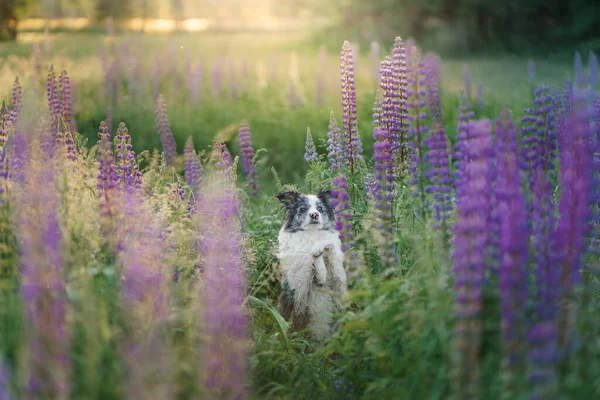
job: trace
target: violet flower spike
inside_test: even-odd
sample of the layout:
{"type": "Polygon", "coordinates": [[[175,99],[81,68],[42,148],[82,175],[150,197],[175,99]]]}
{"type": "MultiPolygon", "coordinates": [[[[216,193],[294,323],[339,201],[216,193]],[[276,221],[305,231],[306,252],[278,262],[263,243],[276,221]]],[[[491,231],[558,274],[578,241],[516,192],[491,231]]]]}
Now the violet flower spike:
{"type": "Polygon", "coordinates": [[[304,155],[305,160],[310,163],[318,158],[318,154],[316,150],[316,147],[311,134],[310,128],[307,128],[307,131],[305,149],[306,151],[304,155]]]}
{"type": "Polygon", "coordinates": [[[240,145],[243,164],[244,169],[248,183],[252,189],[252,196],[257,197],[260,193],[260,186],[258,180],[258,174],[254,157],[255,155],[251,140],[251,132],[248,124],[245,120],[240,124],[239,131],[240,145]]]}
{"type": "Polygon", "coordinates": [[[354,173],[356,164],[362,157],[362,143],[359,135],[357,121],[355,80],[354,71],[354,59],[349,41],[345,41],[342,47],[341,55],[340,59],[341,63],[341,88],[342,96],[343,118],[342,126],[343,136],[343,142],[346,160],[350,168],[351,173],[354,173]]]}
{"type": "Polygon", "coordinates": [[[177,153],[175,140],[169,126],[166,103],[163,96],[161,94],[157,100],[156,109],[156,120],[165,155],[165,161],[167,166],[171,166],[174,164],[177,153]]]}
{"type": "Polygon", "coordinates": [[[201,188],[203,183],[203,177],[204,173],[202,165],[200,160],[196,154],[194,150],[193,140],[191,136],[187,140],[184,151],[185,161],[184,165],[186,184],[192,189],[192,193],[197,194],[201,188]]]}
{"type": "Polygon", "coordinates": [[[331,170],[334,171],[345,168],[346,163],[346,158],[345,160],[342,144],[342,138],[341,133],[336,120],[333,110],[330,114],[330,116],[327,146],[328,156],[329,161],[331,170]]]}

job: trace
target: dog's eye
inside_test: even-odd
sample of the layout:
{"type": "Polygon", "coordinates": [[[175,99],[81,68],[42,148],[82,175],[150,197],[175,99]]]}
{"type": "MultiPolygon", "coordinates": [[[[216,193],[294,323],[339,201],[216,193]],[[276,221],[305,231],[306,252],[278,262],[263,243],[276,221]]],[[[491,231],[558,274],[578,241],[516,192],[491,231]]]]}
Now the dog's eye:
{"type": "Polygon", "coordinates": [[[323,213],[323,208],[320,206],[318,206],[317,209],[319,212],[323,213]]]}
{"type": "Polygon", "coordinates": [[[299,209],[299,212],[302,213],[306,212],[307,209],[304,207],[303,207],[299,209]]]}

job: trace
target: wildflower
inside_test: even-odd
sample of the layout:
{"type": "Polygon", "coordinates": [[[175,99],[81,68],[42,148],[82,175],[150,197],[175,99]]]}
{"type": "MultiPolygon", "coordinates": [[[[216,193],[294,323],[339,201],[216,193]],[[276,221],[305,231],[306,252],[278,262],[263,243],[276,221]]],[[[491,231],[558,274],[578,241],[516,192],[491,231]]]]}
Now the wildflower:
{"type": "Polygon", "coordinates": [[[528,73],[529,81],[530,85],[534,85],[536,74],[536,67],[535,63],[533,59],[530,59],[528,63],[528,73]]]}
{"type": "Polygon", "coordinates": [[[200,232],[205,232],[201,239],[203,262],[206,267],[203,272],[202,309],[206,329],[205,382],[209,389],[231,392],[233,398],[243,399],[247,396],[245,386],[248,324],[249,320],[244,305],[246,290],[244,267],[242,256],[241,230],[238,217],[238,202],[234,195],[221,186],[207,186],[198,219],[200,232]]]}
{"type": "Polygon", "coordinates": [[[349,43],[345,41],[342,48],[341,55],[341,85],[342,93],[343,121],[342,126],[344,142],[345,157],[352,174],[355,170],[355,165],[358,160],[362,159],[362,143],[359,135],[357,123],[356,100],[356,93],[354,75],[354,60],[352,50],[349,43]]]}
{"type": "Polygon", "coordinates": [[[329,128],[328,135],[328,148],[327,146],[328,154],[328,158],[331,166],[331,170],[333,171],[344,168],[345,164],[345,159],[343,151],[341,134],[333,111],[330,114],[329,128]]]}
{"type": "Polygon", "coordinates": [[[477,106],[479,111],[481,112],[483,109],[485,104],[484,101],[484,93],[483,84],[480,82],[477,87],[477,106]]]}
{"type": "Polygon", "coordinates": [[[426,155],[428,165],[427,178],[431,183],[425,190],[429,193],[433,193],[434,197],[434,217],[436,221],[443,223],[447,221],[449,212],[453,209],[451,198],[452,186],[449,157],[448,152],[448,140],[444,129],[442,125],[435,123],[430,139],[426,143],[429,149],[426,155]]]}
{"type": "Polygon", "coordinates": [[[61,109],[61,105],[59,101],[56,77],[52,64],[47,79],[46,88],[48,104],[50,112],[50,124],[51,134],[52,140],[57,140],[59,117],[62,114],[61,109]]]}
{"type": "Polygon", "coordinates": [[[98,155],[97,157],[99,164],[97,179],[97,184],[98,194],[100,198],[100,208],[102,216],[109,216],[113,215],[113,194],[118,184],[118,176],[115,164],[114,157],[112,150],[111,136],[104,121],[100,123],[100,130],[98,133],[98,155]]]}
{"type": "Polygon", "coordinates": [[[473,126],[471,123],[475,117],[470,104],[464,92],[461,92],[459,111],[458,133],[456,137],[455,150],[454,154],[455,162],[455,171],[454,182],[457,196],[459,198],[462,185],[464,170],[468,161],[468,148],[467,148],[469,141],[472,137],[471,129],[473,126]]]}
{"type": "Polygon", "coordinates": [[[526,202],[522,191],[521,172],[518,163],[519,156],[518,151],[517,139],[511,118],[504,118],[496,122],[497,126],[496,134],[497,138],[497,165],[498,173],[495,185],[495,190],[497,213],[501,216],[499,230],[499,246],[500,258],[498,267],[503,339],[507,358],[507,378],[510,383],[522,362],[521,356],[526,337],[523,304],[527,303],[528,291],[527,281],[529,272],[527,267],[529,234],[526,202]]]}
{"type": "Polygon", "coordinates": [[[175,161],[175,158],[177,154],[176,144],[169,126],[166,104],[163,96],[161,94],[157,100],[156,109],[156,120],[165,155],[166,165],[171,167],[175,161]]]}
{"type": "Polygon", "coordinates": [[[472,96],[472,88],[471,75],[468,66],[465,64],[463,68],[464,83],[465,87],[464,88],[468,101],[471,102],[472,96]]]}
{"type": "Polygon", "coordinates": [[[305,149],[306,151],[304,157],[307,162],[315,161],[318,157],[318,152],[317,154],[316,149],[310,130],[310,128],[307,128],[307,135],[305,149]]]}
{"type": "Polygon", "coordinates": [[[186,200],[185,199],[185,193],[184,189],[180,183],[178,178],[176,174],[174,174],[174,187],[173,192],[176,198],[177,197],[182,201],[186,200]]]}
{"type": "Polygon", "coordinates": [[[372,77],[373,83],[376,87],[379,83],[379,79],[380,77],[378,68],[380,63],[380,46],[377,41],[373,41],[370,45],[371,55],[372,73],[372,77]]]}
{"type": "Polygon", "coordinates": [[[440,61],[438,56],[429,52],[424,59],[425,79],[428,101],[428,106],[434,122],[440,124],[442,123],[442,113],[441,102],[439,93],[440,67],[440,61]]]}
{"type": "Polygon", "coordinates": [[[375,140],[374,147],[375,177],[377,184],[374,193],[376,207],[378,219],[377,230],[382,235],[383,242],[380,248],[380,255],[384,264],[391,269],[395,260],[395,254],[393,244],[392,214],[395,185],[394,181],[392,149],[392,144],[389,132],[384,128],[379,127],[374,129],[374,136],[375,140]]]}
{"type": "Polygon", "coordinates": [[[470,162],[465,165],[463,195],[457,199],[456,221],[454,227],[454,248],[452,255],[454,265],[456,302],[456,326],[454,336],[455,361],[453,365],[453,377],[455,388],[464,398],[476,398],[479,391],[480,366],[479,353],[482,331],[481,311],[482,307],[482,288],[484,281],[485,261],[487,254],[486,249],[489,238],[489,232],[487,224],[490,207],[488,195],[491,189],[489,178],[491,163],[489,156],[492,146],[492,139],[488,127],[488,122],[482,121],[472,128],[482,132],[469,143],[470,162]]]}
{"type": "Polygon", "coordinates": [[[260,192],[260,187],[258,181],[258,175],[254,158],[254,152],[251,141],[251,132],[248,123],[244,120],[240,125],[239,132],[241,152],[244,169],[248,183],[252,189],[252,195],[257,197],[260,192]]]}
{"type": "Polygon", "coordinates": [[[203,169],[202,164],[199,159],[194,150],[193,141],[192,137],[190,136],[187,141],[184,149],[185,161],[184,167],[185,173],[185,177],[187,185],[192,189],[192,193],[197,193],[200,189],[202,185],[203,181],[203,169]]]}
{"type": "Polygon", "coordinates": [[[588,64],[588,80],[587,78],[588,84],[592,87],[594,87],[597,81],[598,77],[599,68],[598,63],[598,59],[595,53],[591,50],[589,51],[588,64]]]}
{"type": "Polygon", "coordinates": [[[115,139],[116,157],[116,163],[117,173],[120,185],[125,191],[137,191],[141,190],[142,184],[142,176],[137,161],[135,157],[135,153],[132,148],[131,139],[127,128],[122,121],[119,125],[115,139]]]}
{"type": "Polygon", "coordinates": [[[16,126],[21,108],[22,108],[22,90],[20,82],[17,75],[14,82],[12,94],[12,109],[10,117],[13,127],[16,126]]]}

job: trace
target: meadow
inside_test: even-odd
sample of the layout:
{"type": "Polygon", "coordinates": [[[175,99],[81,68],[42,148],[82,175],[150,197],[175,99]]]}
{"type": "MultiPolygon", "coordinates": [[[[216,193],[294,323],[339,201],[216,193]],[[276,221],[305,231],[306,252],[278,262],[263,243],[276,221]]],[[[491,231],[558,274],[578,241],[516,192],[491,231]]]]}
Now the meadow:
{"type": "Polygon", "coordinates": [[[0,393],[6,399],[197,399],[302,399],[589,398],[600,395],[600,291],[598,285],[598,172],[600,101],[597,92],[598,63],[593,53],[576,56],[574,64],[511,57],[447,59],[421,53],[411,39],[361,48],[353,44],[320,46],[300,33],[216,33],[163,35],[39,34],[32,31],[15,44],[0,44],[1,160],[0,393]],[[332,336],[320,344],[292,329],[276,310],[280,276],[275,243],[285,215],[274,194],[292,187],[307,193],[332,188],[351,290],[332,336]]]}

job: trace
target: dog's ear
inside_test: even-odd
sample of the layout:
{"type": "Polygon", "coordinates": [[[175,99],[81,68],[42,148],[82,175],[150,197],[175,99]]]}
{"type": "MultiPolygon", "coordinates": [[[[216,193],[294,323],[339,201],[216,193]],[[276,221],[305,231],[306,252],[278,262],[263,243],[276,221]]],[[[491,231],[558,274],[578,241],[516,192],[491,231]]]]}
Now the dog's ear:
{"type": "Polygon", "coordinates": [[[300,197],[300,193],[293,191],[289,191],[285,192],[281,192],[275,196],[279,201],[283,203],[286,208],[290,209],[297,201],[300,197]]]}
{"type": "Polygon", "coordinates": [[[331,203],[334,197],[331,191],[332,190],[326,190],[322,191],[317,194],[317,198],[323,202],[325,204],[329,206],[331,206],[331,203]]]}

